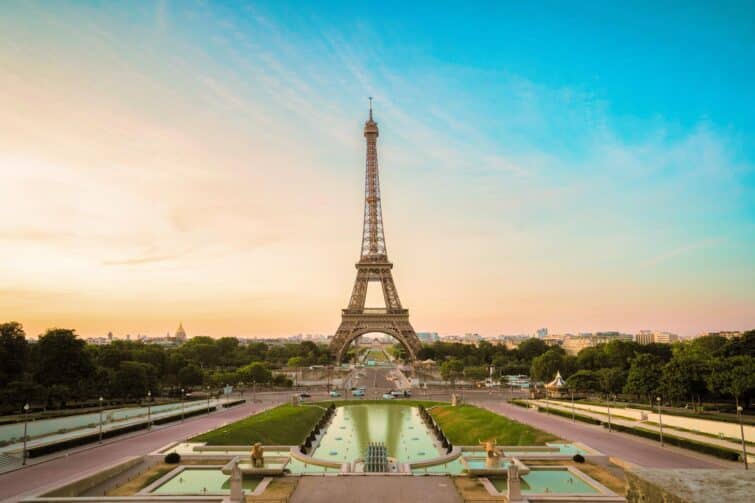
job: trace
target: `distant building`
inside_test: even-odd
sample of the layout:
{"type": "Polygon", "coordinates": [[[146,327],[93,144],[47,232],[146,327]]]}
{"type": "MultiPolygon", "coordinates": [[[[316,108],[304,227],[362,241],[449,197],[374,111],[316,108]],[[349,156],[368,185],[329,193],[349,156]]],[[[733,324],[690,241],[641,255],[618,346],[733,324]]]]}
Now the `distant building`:
{"type": "Polygon", "coordinates": [[[176,341],[182,343],[186,341],[187,337],[187,335],[182,325],[182,323],[179,323],[179,326],[175,333],[175,337],[176,341]]]}
{"type": "Polygon", "coordinates": [[[546,328],[539,328],[541,329],[537,329],[535,333],[535,337],[542,339],[548,336],[548,329],[546,328]]]}
{"type": "Polygon", "coordinates": [[[743,335],[743,332],[739,331],[720,331],[718,332],[705,332],[698,335],[698,337],[707,336],[719,336],[724,337],[727,339],[731,339],[739,337],[743,335]]]}
{"type": "Polygon", "coordinates": [[[624,334],[614,331],[609,332],[581,333],[575,336],[565,336],[563,341],[562,346],[567,353],[572,355],[576,355],[583,349],[619,340],[630,342],[634,339],[631,334],[624,334]]]}
{"type": "Polygon", "coordinates": [[[635,342],[639,344],[644,345],[650,344],[654,342],[653,332],[650,330],[642,330],[637,334],[635,336],[635,342]]]}
{"type": "Polygon", "coordinates": [[[679,340],[679,336],[672,333],[646,330],[642,330],[637,334],[635,335],[634,340],[639,344],[645,345],[653,343],[661,343],[670,344],[679,340]]]}
{"type": "Polygon", "coordinates": [[[422,343],[432,343],[436,342],[440,340],[440,338],[437,332],[417,332],[417,336],[422,343]]]}
{"type": "Polygon", "coordinates": [[[667,332],[654,332],[653,343],[661,343],[670,344],[679,341],[679,335],[667,332]]]}

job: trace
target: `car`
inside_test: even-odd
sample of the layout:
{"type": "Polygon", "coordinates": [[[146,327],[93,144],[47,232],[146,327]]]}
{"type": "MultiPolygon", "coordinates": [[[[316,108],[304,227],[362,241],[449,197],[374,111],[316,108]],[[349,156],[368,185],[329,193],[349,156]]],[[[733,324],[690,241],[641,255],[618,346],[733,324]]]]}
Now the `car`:
{"type": "Polygon", "coordinates": [[[298,395],[299,399],[304,399],[311,398],[311,396],[309,393],[303,392],[298,395]]]}
{"type": "Polygon", "coordinates": [[[342,395],[337,391],[333,390],[329,392],[329,396],[332,397],[339,397],[342,395]]]}
{"type": "Polygon", "coordinates": [[[397,399],[396,398],[392,393],[386,393],[382,395],[383,400],[384,399],[389,400],[397,399]]]}
{"type": "Polygon", "coordinates": [[[352,395],[356,397],[361,397],[365,396],[365,391],[361,389],[357,389],[352,391],[352,395]]]}
{"type": "Polygon", "coordinates": [[[389,393],[397,398],[402,397],[410,397],[411,393],[407,390],[393,390],[389,393]]]}

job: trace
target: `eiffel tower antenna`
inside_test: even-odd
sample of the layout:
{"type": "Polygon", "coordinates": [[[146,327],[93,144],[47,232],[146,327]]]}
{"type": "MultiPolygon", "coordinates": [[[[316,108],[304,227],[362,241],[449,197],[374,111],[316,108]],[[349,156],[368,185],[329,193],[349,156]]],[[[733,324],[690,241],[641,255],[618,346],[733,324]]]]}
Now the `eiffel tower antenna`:
{"type": "Polygon", "coordinates": [[[392,263],[388,260],[383,227],[377,153],[378,124],[373,120],[372,105],[372,97],[370,97],[369,117],[364,126],[364,136],[366,140],[366,165],[364,215],[360,258],[356,265],[357,275],[350,299],[348,307],[342,310],[342,321],[331,343],[331,349],[339,363],[349,344],[356,338],[366,333],[375,332],[385,333],[397,339],[406,349],[411,359],[415,361],[417,352],[421,349],[421,344],[409,321],[408,310],[402,307],[391,273],[392,263]],[[369,282],[380,282],[386,307],[382,309],[366,308],[365,301],[369,282]]]}

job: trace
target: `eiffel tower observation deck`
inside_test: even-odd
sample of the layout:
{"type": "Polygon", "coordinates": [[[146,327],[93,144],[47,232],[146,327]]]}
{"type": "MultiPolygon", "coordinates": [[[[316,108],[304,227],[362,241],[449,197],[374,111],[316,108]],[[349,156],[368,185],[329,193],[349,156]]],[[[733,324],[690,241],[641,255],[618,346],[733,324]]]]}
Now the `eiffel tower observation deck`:
{"type": "Polygon", "coordinates": [[[342,320],[331,344],[331,349],[340,363],[347,347],[354,339],[366,333],[375,332],[385,333],[397,339],[406,349],[411,359],[415,360],[421,344],[409,321],[409,310],[402,307],[391,272],[393,265],[388,259],[383,226],[377,151],[377,140],[379,133],[377,122],[373,119],[372,102],[370,97],[369,117],[364,126],[364,136],[366,140],[366,161],[364,215],[360,259],[356,264],[357,275],[348,306],[342,310],[342,320]],[[366,308],[365,303],[369,282],[380,282],[385,303],[385,308],[366,308]]]}

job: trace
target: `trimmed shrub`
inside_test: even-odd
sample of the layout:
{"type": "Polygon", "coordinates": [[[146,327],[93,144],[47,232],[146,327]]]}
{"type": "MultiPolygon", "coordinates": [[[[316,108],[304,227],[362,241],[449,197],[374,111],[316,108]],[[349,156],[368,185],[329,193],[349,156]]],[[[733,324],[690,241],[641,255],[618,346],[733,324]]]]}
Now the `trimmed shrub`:
{"type": "Polygon", "coordinates": [[[169,453],[164,457],[164,462],[170,464],[178,464],[181,459],[181,455],[174,451],[169,453]]]}
{"type": "Polygon", "coordinates": [[[585,461],[585,457],[578,453],[574,455],[572,459],[575,463],[584,463],[585,461]]]}

